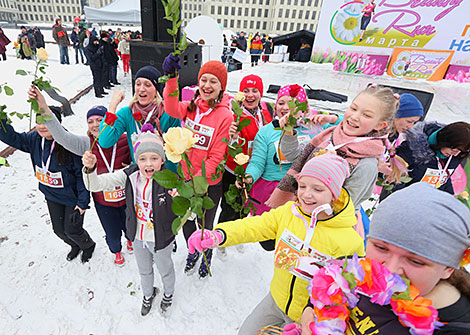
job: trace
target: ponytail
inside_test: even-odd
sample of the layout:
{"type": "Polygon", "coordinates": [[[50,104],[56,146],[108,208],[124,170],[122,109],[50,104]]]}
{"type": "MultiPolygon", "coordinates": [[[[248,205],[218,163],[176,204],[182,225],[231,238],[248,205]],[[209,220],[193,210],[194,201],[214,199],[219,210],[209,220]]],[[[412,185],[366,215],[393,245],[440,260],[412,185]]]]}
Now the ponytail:
{"type": "Polygon", "coordinates": [[[446,281],[453,286],[458,289],[459,292],[463,295],[469,298],[470,298],[470,275],[464,267],[455,270],[451,275],[446,281]]]}
{"type": "Polygon", "coordinates": [[[389,184],[393,183],[397,184],[401,183],[401,179],[408,176],[408,163],[401,157],[396,154],[396,146],[393,146],[387,138],[385,141],[385,146],[390,157],[389,161],[392,171],[389,175],[386,176],[385,181],[389,184]]]}

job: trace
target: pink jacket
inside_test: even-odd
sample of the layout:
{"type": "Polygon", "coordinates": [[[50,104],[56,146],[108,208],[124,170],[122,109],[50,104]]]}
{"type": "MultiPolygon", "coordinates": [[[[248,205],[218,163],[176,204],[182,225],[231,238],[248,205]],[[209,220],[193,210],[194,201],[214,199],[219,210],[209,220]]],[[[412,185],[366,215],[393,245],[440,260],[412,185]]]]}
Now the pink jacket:
{"type": "MultiPolygon", "coordinates": [[[[193,176],[202,175],[201,166],[205,157],[205,163],[207,178],[210,185],[214,185],[221,181],[221,173],[215,181],[211,181],[211,175],[215,173],[217,167],[224,158],[227,146],[227,144],[222,141],[223,137],[228,139],[228,132],[233,118],[231,110],[229,106],[229,96],[225,94],[222,100],[211,113],[201,118],[199,123],[209,128],[209,132],[213,131],[210,141],[206,137],[207,150],[194,147],[190,149],[188,156],[190,161],[193,165],[193,176]]],[[[181,103],[177,97],[170,97],[169,94],[177,90],[177,79],[173,78],[166,82],[163,94],[166,113],[175,118],[179,118],[185,122],[185,127],[190,127],[190,123],[195,120],[198,111],[189,112],[187,108],[190,102],[185,101],[181,103]]],[[[208,111],[209,107],[207,103],[201,99],[197,99],[196,104],[199,108],[199,113],[202,114],[208,111]]],[[[183,169],[186,179],[190,178],[187,165],[182,162],[183,169]]],[[[204,143],[203,139],[200,143],[204,143]]]]}

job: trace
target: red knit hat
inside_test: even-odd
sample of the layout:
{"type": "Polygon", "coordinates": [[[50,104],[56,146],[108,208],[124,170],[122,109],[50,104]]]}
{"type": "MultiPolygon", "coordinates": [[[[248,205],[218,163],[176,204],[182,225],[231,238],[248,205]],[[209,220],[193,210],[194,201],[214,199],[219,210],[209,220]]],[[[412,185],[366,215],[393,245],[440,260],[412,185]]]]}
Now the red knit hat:
{"type": "Polygon", "coordinates": [[[222,87],[222,91],[225,91],[227,82],[227,70],[225,66],[222,62],[216,60],[212,60],[205,63],[200,69],[198,76],[198,81],[199,81],[202,75],[207,73],[216,76],[220,82],[222,87]]]}
{"type": "Polygon", "coordinates": [[[239,91],[243,92],[244,89],[249,88],[257,88],[258,90],[261,94],[262,97],[263,95],[263,83],[262,79],[258,76],[253,74],[245,76],[241,81],[240,84],[239,91]]]}

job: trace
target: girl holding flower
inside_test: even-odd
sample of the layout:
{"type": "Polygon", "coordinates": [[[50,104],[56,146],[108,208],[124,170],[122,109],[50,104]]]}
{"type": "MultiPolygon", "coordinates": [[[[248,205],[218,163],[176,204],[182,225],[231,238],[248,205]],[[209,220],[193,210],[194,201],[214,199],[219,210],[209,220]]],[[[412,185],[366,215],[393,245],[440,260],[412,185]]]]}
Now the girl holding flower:
{"type": "MultiPolygon", "coordinates": [[[[116,144],[123,133],[127,133],[127,139],[129,148],[133,148],[133,143],[131,138],[132,134],[140,134],[140,129],[144,123],[150,123],[157,129],[160,136],[167,132],[170,127],[180,127],[181,121],[168,115],[165,111],[160,93],[162,89],[161,84],[158,83],[158,78],[162,75],[154,66],[145,66],[138,70],[136,74],[134,87],[135,93],[128,107],[123,107],[116,113],[117,107],[125,97],[123,92],[118,90],[114,91],[108,110],[109,113],[115,113],[118,118],[112,127],[106,127],[104,121],[100,124],[100,130],[99,143],[102,148],[110,148],[116,144]]],[[[176,166],[172,163],[167,161],[166,166],[176,173],[176,166]]],[[[131,157],[134,163],[137,162],[131,149],[131,157]]]]}
{"type": "MultiPolygon", "coordinates": [[[[227,83],[227,71],[225,65],[218,61],[209,61],[202,66],[198,75],[198,89],[190,102],[180,102],[178,98],[178,88],[177,77],[170,78],[166,83],[163,94],[166,112],[171,116],[181,119],[193,134],[197,141],[188,151],[187,155],[192,165],[192,168],[187,165],[186,161],[180,161],[186,180],[190,179],[191,175],[195,177],[203,174],[202,166],[204,161],[205,175],[209,184],[208,195],[217,206],[205,212],[205,228],[212,229],[218,203],[222,195],[222,177],[217,168],[224,159],[227,146],[223,139],[228,137],[229,129],[233,119],[229,104],[229,97],[224,93],[227,83]]],[[[179,57],[170,54],[165,60],[163,66],[165,74],[173,75],[180,68],[179,57]]],[[[200,253],[196,251],[188,254],[185,270],[186,274],[192,274],[197,262],[200,257],[200,253]]],[[[196,229],[196,222],[189,220],[182,226],[186,241],[196,229]]],[[[199,271],[199,275],[202,279],[208,275],[208,270],[206,266],[206,262],[202,262],[199,271]]],[[[165,140],[168,147],[177,146],[166,135],[165,140]]],[[[209,266],[212,258],[212,253],[210,250],[206,255],[209,266]]],[[[167,151],[167,156],[172,154],[167,151]]],[[[181,155],[175,155],[180,159],[181,155]]]]}

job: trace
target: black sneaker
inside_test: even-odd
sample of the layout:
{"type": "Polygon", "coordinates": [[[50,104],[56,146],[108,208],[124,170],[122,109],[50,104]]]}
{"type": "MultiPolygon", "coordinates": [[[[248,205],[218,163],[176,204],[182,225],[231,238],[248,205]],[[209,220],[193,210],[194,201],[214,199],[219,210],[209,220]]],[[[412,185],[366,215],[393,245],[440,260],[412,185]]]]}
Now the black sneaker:
{"type": "Polygon", "coordinates": [[[209,268],[209,270],[203,257],[201,264],[199,268],[199,275],[200,279],[202,279],[208,276],[211,263],[212,253],[207,251],[206,250],[206,255],[207,261],[209,268]]]}
{"type": "Polygon", "coordinates": [[[103,95],[108,95],[110,93],[103,91],[105,92],[100,93],[103,95]]]}
{"type": "Polygon", "coordinates": [[[170,308],[172,304],[173,295],[166,296],[168,295],[164,294],[160,305],[161,312],[163,315],[167,313],[170,308]]]}
{"type": "Polygon", "coordinates": [[[153,301],[156,295],[159,293],[159,289],[155,287],[153,287],[153,291],[152,295],[148,298],[147,299],[144,295],[143,299],[141,311],[141,315],[144,316],[148,314],[152,306],[153,301]]]}
{"type": "Polygon", "coordinates": [[[186,265],[184,271],[187,275],[191,275],[194,271],[195,266],[201,255],[201,253],[197,251],[194,251],[196,252],[192,254],[188,254],[186,261],[186,265]]]}
{"type": "Polygon", "coordinates": [[[119,82],[114,82],[111,84],[116,85],[121,85],[121,83],[119,82]]]}
{"type": "Polygon", "coordinates": [[[88,262],[91,258],[93,253],[96,246],[96,244],[95,242],[92,246],[84,250],[83,250],[81,258],[81,262],[84,263],[88,262]]]}
{"type": "Polygon", "coordinates": [[[78,246],[74,247],[72,247],[70,252],[68,253],[66,257],[67,261],[71,261],[77,257],[79,255],[80,249],[78,246]]]}
{"type": "Polygon", "coordinates": [[[100,94],[94,96],[97,98],[104,98],[104,95],[100,94]]]}

